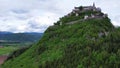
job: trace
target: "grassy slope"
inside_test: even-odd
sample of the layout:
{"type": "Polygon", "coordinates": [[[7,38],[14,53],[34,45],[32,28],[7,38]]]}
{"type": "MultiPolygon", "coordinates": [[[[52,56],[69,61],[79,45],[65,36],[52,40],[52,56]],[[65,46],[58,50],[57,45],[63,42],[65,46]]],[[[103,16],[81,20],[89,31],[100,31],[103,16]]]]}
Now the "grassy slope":
{"type": "Polygon", "coordinates": [[[7,55],[14,51],[18,49],[18,47],[10,46],[6,46],[2,48],[0,48],[0,55],[7,55]]]}

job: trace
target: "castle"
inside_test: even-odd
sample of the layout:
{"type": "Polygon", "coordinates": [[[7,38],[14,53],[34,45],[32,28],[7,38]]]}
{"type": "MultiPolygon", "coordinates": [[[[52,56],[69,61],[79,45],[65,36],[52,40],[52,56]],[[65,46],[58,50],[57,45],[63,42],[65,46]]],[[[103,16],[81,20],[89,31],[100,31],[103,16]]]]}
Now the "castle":
{"type": "Polygon", "coordinates": [[[72,13],[81,13],[87,11],[96,11],[100,12],[102,10],[100,8],[96,8],[95,3],[93,3],[93,6],[85,6],[75,7],[75,9],[73,9],[72,13]]]}
{"type": "MultiPolygon", "coordinates": [[[[108,15],[101,12],[101,8],[95,6],[95,4],[94,2],[92,6],[84,6],[74,7],[74,9],[72,10],[73,11],[63,17],[63,18],[67,18],[72,21],[68,21],[65,23],[62,22],[64,21],[60,21],[56,24],[55,25],[59,24],[57,25],[69,24],[73,24],[78,22],[79,21],[85,21],[89,19],[102,19],[108,17],[108,15]],[[74,18],[75,20],[71,19],[74,18]],[[76,18],[77,19],[75,19],[75,18],[76,18]]],[[[62,18],[61,17],[61,19],[62,19],[62,18]]]]}
{"type": "Polygon", "coordinates": [[[74,14],[76,15],[74,16],[80,16],[81,14],[81,13],[89,11],[97,12],[99,13],[93,14],[91,12],[91,15],[85,15],[84,18],[85,19],[98,18],[103,18],[107,17],[107,14],[105,14],[101,13],[101,8],[95,6],[95,4],[94,2],[92,6],[84,6],[76,7],[72,10],[73,11],[66,16],[70,16],[74,14]]]}

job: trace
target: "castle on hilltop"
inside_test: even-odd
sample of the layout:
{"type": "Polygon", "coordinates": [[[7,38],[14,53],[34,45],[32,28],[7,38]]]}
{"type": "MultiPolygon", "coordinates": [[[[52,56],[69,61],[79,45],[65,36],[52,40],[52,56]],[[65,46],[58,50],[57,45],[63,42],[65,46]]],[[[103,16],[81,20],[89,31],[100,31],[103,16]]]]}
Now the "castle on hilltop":
{"type": "Polygon", "coordinates": [[[84,19],[98,18],[103,18],[107,17],[107,14],[105,14],[101,13],[101,8],[95,6],[95,4],[94,2],[92,6],[86,6],[74,7],[74,8],[71,13],[70,13],[66,16],[70,16],[74,14],[76,16],[81,16],[82,13],[90,11],[97,13],[95,14],[92,13],[89,15],[86,14],[84,17],[84,19]]]}
{"type": "Polygon", "coordinates": [[[85,21],[89,19],[102,19],[108,17],[108,16],[109,15],[102,13],[101,8],[97,7],[96,6],[94,2],[92,6],[84,6],[74,7],[74,9],[72,10],[73,11],[63,17],[59,19],[61,20],[54,24],[57,25],[70,24],[72,24],[80,22],[85,21]]]}
{"type": "Polygon", "coordinates": [[[75,7],[75,9],[73,9],[72,13],[81,13],[87,11],[96,11],[101,12],[101,8],[96,8],[95,3],[93,3],[93,6],[85,6],[75,7]]]}

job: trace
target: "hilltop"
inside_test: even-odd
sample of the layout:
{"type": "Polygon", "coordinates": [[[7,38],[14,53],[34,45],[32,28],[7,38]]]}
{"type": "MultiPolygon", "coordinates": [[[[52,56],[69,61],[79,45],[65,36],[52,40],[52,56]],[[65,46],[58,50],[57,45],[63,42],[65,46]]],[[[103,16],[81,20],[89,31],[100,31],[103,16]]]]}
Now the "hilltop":
{"type": "Polygon", "coordinates": [[[119,68],[120,62],[120,39],[120,31],[119,33],[120,28],[115,28],[112,24],[110,20],[106,14],[102,13],[100,8],[96,8],[94,3],[93,6],[81,6],[74,9],[72,10],[76,11],[77,9],[77,12],[73,12],[73,11],[67,15],[63,16],[65,17],[60,18],[60,20],[55,23],[54,26],[50,26],[45,32],[41,40],[36,44],[35,44],[27,50],[22,54],[16,57],[13,56],[11,59],[6,61],[2,66],[4,68],[119,68]]]}
{"type": "Polygon", "coordinates": [[[61,18],[60,19],[57,23],[53,23],[56,25],[59,25],[72,24],[79,22],[85,21],[91,19],[102,19],[108,17],[108,15],[101,12],[101,8],[95,6],[94,2],[93,5],[94,6],[82,6],[76,7],[72,10],[73,11],[61,18]]]}

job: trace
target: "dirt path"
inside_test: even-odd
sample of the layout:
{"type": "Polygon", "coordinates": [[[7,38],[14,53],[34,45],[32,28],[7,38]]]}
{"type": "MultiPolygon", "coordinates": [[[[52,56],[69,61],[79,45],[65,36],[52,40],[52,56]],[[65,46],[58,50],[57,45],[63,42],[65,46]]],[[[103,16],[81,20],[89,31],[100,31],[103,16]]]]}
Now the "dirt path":
{"type": "Polygon", "coordinates": [[[7,56],[0,56],[0,66],[3,62],[4,64],[4,62],[7,58],[7,56]]]}

